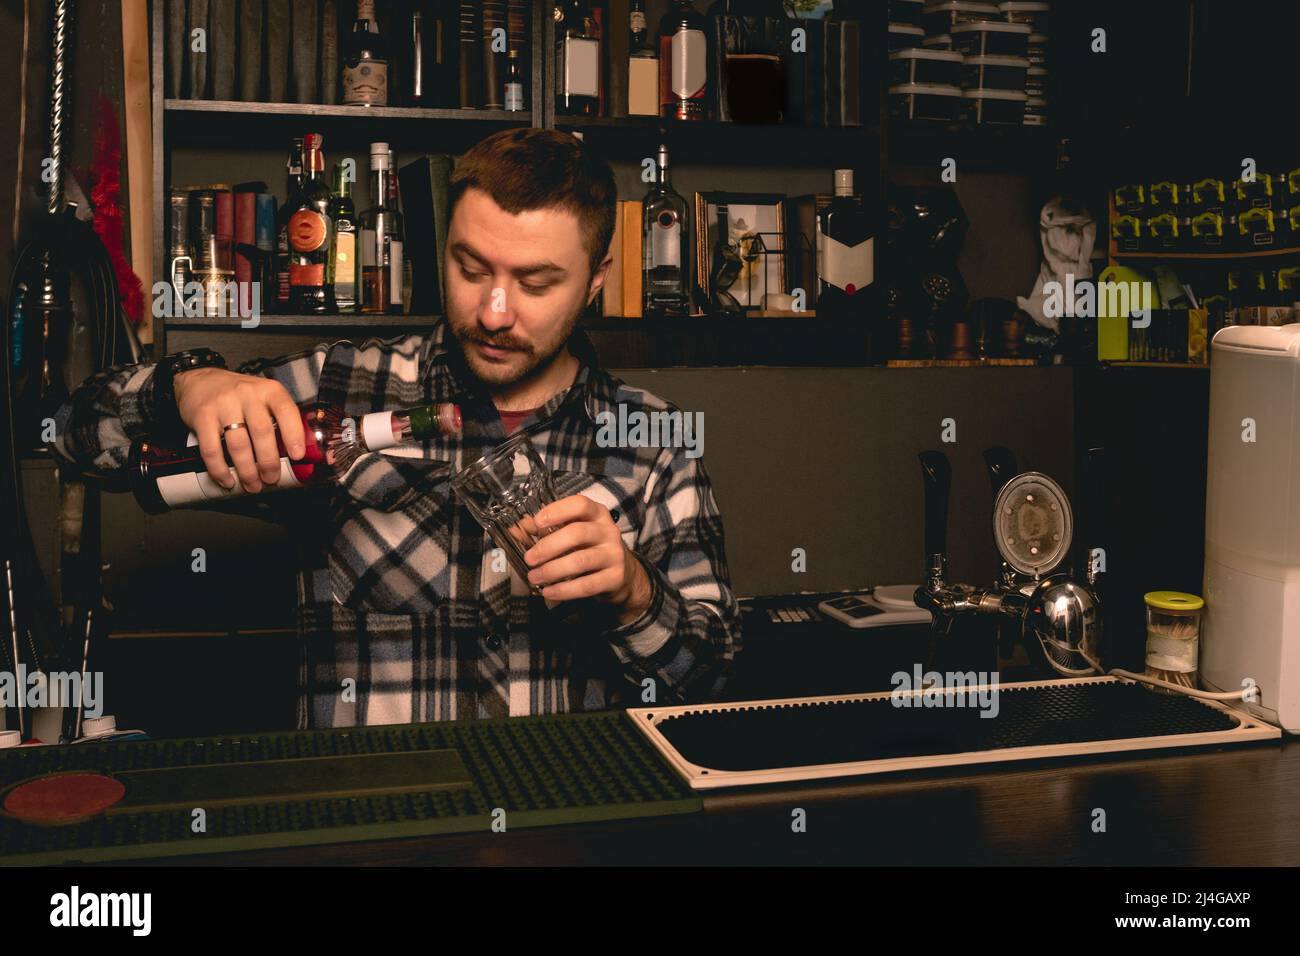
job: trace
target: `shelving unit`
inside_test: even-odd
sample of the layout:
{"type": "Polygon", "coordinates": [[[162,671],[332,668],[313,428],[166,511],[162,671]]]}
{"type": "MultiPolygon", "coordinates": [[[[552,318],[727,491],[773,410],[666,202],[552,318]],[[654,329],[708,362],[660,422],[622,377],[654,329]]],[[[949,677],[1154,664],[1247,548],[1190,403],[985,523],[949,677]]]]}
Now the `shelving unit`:
{"type": "MultiPolygon", "coordinates": [[[[176,99],[163,97],[164,16],[161,3],[152,4],[152,36],[154,155],[154,275],[166,279],[167,192],[170,183],[213,181],[212,172],[239,163],[221,179],[265,179],[274,191],[287,135],[308,125],[326,136],[326,155],[363,155],[372,140],[389,140],[399,154],[414,152],[460,153],[491,132],[515,126],[573,130],[624,173],[652,154],[661,138],[670,146],[683,196],[699,189],[730,189],[736,177],[763,175],[776,191],[792,195],[829,190],[832,168],[853,167],[860,193],[883,198],[892,163],[933,163],[955,151],[964,167],[1021,172],[1048,167],[1055,140],[1044,128],[957,132],[931,129],[887,128],[885,81],[887,13],[883,1],[849,5],[862,18],[865,126],[821,127],[666,121],[653,117],[575,117],[556,114],[553,100],[555,29],[548,0],[533,0],[531,102],[528,112],[176,99]]],[[[797,320],[700,316],[685,320],[584,318],[584,324],[608,355],[641,356],[646,363],[701,365],[769,364],[868,365],[866,314],[861,323],[829,324],[812,316],[797,320]]],[[[330,316],[263,315],[256,329],[242,329],[237,319],[166,319],[154,330],[158,350],[168,350],[166,331],[184,332],[187,343],[206,332],[218,335],[264,330],[282,334],[332,332],[364,334],[371,327],[392,334],[425,328],[434,317],[413,315],[370,317],[353,314],[330,316]]],[[[624,175],[624,198],[633,198],[624,175]]]]}

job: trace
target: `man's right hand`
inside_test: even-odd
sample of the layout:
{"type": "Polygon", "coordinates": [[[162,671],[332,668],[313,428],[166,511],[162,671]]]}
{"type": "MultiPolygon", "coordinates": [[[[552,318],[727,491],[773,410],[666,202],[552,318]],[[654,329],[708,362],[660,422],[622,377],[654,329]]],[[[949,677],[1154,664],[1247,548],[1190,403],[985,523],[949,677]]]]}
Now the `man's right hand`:
{"type": "Polygon", "coordinates": [[[232,489],[235,483],[223,453],[223,436],[239,481],[247,493],[258,493],[265,484],[275,484],[281,472],[276,424],[290,458],[299,459],[305,454],[305,435],[300,410],[285,387],[275,380],[260,376],[242,374],[214,367],[178,372],[172,382],[181,421],[196,434],[201,455],[210,476],[224,488],[232,489]],[[223,426],[243,422],[246,427],[223,432],[223,426]]]}

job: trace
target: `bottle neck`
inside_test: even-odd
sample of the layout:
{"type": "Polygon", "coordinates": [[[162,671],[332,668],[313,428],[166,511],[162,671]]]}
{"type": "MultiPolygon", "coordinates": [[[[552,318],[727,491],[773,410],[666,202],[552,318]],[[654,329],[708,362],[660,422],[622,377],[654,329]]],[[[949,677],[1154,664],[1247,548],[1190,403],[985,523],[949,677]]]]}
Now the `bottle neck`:
{"type": "Polygon", "coordinates": [[[304,169],[304,180],[308,182],[316,181],[320,179],[324,168],[324,160],[322,152],[317,149],[309,149],[307,152],[307,157],[304,169]]]}
{"type": "Polygon", "coordinates": [[[371,170],[371,196],[373,205],[377,207],[387,206],[389,171],[384,168],[376,168],[371,170]]]}

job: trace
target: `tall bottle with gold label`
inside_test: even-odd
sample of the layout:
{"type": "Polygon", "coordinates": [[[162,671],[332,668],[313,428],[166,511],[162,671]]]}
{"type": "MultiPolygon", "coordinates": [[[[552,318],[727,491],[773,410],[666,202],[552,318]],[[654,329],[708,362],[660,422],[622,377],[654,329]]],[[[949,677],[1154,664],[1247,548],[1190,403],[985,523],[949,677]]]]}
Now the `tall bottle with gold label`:
{"type": "Polygon", "coordinates": [[[351,178],[343,165],[336,165],[334,171],[334,182],[330,213],[334,244],[326,281],[332,286],[336,304],[340,312],[352,312],[356,309],[359,268],[357,253],[357,217],[351,193],[351,178]]]}
{"type": "Polygon", "coordinates": [[[297,206],[288,219],[290,298],[291,310],[298,314],[321,314],[338,312],[332,286],[326,277],[333,245],[333,227],[330,215],[331,190],[324,176],[323,136],[315,132],[304,137],[304,156],[303,185],[298,194],[297,206]]]}

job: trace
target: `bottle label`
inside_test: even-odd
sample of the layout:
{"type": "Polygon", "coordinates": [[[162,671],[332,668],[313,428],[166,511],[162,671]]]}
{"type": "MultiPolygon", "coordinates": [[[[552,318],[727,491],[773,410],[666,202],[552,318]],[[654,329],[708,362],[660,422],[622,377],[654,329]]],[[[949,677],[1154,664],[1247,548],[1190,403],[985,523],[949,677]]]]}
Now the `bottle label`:
{"type": "Polygon", "coordinates": [[[325,267],[323,263],[309,264],[295,264],[290,264],[289,277],[290,285],[302,287],[322,287],[325,283],[325,267]]]}
{"type": "Polygon", "coordinates": [[[699,98],[704,96],[707,73],[706,61],[707,55],[707,43],[703,30],[685,29],[675,33],[671,40],[671,88],[674,95],[681,99],[699,98]]]}
{"type": "Polygon", "coordinates": [[[852,295],[872,284],[874,280],[874,237],[849,246],[823,234],[819,229],[817,233],[817,253],[818,274],[822,281],[841,290],[848,295],[852,295]]]}
{"type": "Polygon", "coordinates": [[[389,263],[389,237],[384,233],[378,233],[373,229],[362,229],[361,234],[361,268],[387,267],[389,263]]]}
{"type": "Polygon", "coordinates": [[[657,214],[651,225],[651,268],[664,267],[681,267],[681,224],[676,215],[667,209],[657,214]]]}
{"type": "Polygon", "coordinates": [[[646,31],[647,27],[646,17],[644,11],[630,11],[629,18],[630,31],[634,33],[642,33],[646,31]]]}
{"type": "Polygon", "coordinates": [[[338,232],[336,236],[334,259],[334,283],[337,290],[351,290],[355,288],[356,274],[355,242],[356,238],[355,234],[351,232],[338,232]]]}
{"type": "MultiPolygon", "coordinates": [[[[179,508],[215,500],[220,500],[245,495],[243,487],[232,466],[229,474],[235,479],[234,486],[228,490],[213,480],[206,470],[159,476],[155,481],[160,496],[169,508],[179,508]]],[[[263,483],[263,492],[303,487],[303,483],[295,473],[289,460],[282,457],[280,475],[274,484],[263,483]]]]}
{"type": "Polygon", "coordinates": [[[344,104],[367,104],[381,106],[387,104],[387,62],[366,59],[353,66],[345,66],[342,72],[343,100],[344,104]]]}
{"type": "Polygon", "coordinates": [[[324,215],[312,209],[300,209],[291,216],[288,225],[288,237],[291,249],[298,253],[309,253],[317,251],[325,244],[328,233],[328,224],[324,215]]]}
{"type": "Polygon", "coordinates": [[[513,82],[505,84],[504,108],[508,111],[521,111],[524,109],[523,84],[513,82]]]}
{"type": "Polygon", "coordinates": [[[403,302],[404,278],[403,245],[401,241],[394,239],[389,241],[390,291],[390,302],[395,306],[403,302]]]}
{"type": "Polygon", "coordinates": [[[571,96],[588,96],[595,97],[599,95],[600,59],[600,43],[596,39],[576,37],[566,37],[564,43],[564,77],[565,91],[571,96]]]}

